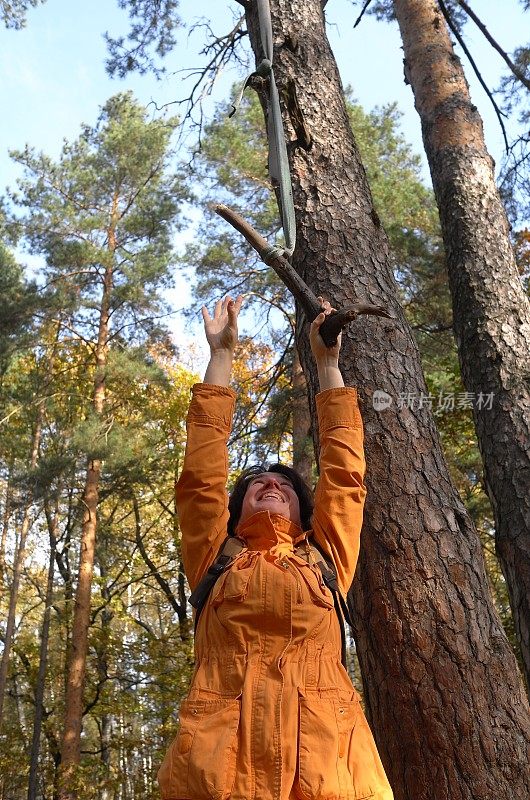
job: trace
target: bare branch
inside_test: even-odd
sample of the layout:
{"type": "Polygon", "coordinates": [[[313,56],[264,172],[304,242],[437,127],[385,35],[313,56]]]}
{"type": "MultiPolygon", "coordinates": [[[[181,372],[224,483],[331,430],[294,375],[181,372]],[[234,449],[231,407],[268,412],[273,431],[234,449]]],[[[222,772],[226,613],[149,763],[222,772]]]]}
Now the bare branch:
{"type": "MultiPolygon", "coordinates": [[[[299,303],[308,321],[312,322],[322,310],[321,303],[288,261],[274,248],[270,248],[266,240],[234,210],[222,204],[215,205],[213,210],[239,231],[258,253],[263,261],[271,266],[299,303]]],[[[333,310],[320,328],[320,334],[328,347],[336,343],[338,335],[343,328],[360,314],[368,314],[390,318],[388,311],[381,306],[368,303],[363,300],[359,300],[354,304],[337,311],[333,310]]]]}
{"type": "Polygon", "coordinates": [[[136,496],[133,491],[132,500],[135,520],[136,542],[141,555],[156,581],[164,593],[174,611],[180,616],[183,610],[174,595],[167,581],[161,576],[159,571],[156,566],[150,558],[145,547],[141,530],[141,521],[139,505],[136,496]]]}
{"type": "Polygon", "coordinates": [[[181,70],[177,74],[187,73],[186,78],[196,78],[191,90],[186,98],[178,101],[178,105],[185,105],[184,121],[188,120],[202,132],[203,122],[202,101],[211,94],[214,84],[224,68],[230,62],[236,62],[243,66],[248,67],[245,61],[238,55],[238,44],[247,36],[247,32],[243,25],[246,16],[242,15],[237,19],[231,31],[222,36],[216,36],[208,21],[199,21],[190,28],[189,36],[198,29],[205,29],[209,41],[200,52],[200,55],[210,58],[204,67],[181,70]],[[193,112],[198,108],[199,120],[193,120],[193,112]]]}
{"type": "Polygon", "coordinates": [[[372,1],[373,0],[366,0],[366,1],[357,19],[354,24],[353,28],[356,28],[359,24],[372,1]]]}
{"type": "Polygon", "coordinates": [[[526,88],[530,90],[530,81],[516,64],[510,58],[488,31],[486,27],[470,7],[465,0],[456,0],[462,8],[477,26],[481,31],[487,40],[501,56],[513,74],[526,88]]]}

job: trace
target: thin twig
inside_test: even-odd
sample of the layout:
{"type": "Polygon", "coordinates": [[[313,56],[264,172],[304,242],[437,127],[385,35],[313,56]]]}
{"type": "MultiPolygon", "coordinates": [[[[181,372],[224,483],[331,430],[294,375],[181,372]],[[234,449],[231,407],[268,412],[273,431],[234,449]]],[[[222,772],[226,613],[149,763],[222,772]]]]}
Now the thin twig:
{"type": "Polygon", "coordinates": [[[465,0],[456,0],[462,8],[477,26],[483,34],[487,40],[501,56],[513,74],[526,88],[530,90],[530,81],[520,69],[510,58],[491,35],[484,24],[472,10],[465,0]]]}
{"type": "Polygon", "coordinates": [[[372,1],[373,0],[366,0],[366,1],[357,19],[354,24],[353,28],[356,28],[359,24],[372,1]]]}

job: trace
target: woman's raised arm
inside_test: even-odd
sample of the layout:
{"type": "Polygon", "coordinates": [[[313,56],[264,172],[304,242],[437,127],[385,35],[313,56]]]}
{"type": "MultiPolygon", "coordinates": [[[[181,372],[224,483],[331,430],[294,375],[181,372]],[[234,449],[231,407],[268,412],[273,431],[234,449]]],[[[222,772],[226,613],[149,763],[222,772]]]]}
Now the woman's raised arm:
{"type": "Polygon", "coordinates": [[[237,320],[243,297],[233,300],[228,297],[217,303],[212,317],[204,307],[203,314],[206,337],[210,346],[210,358],[203,384],[195,384],[187,419],[187,441],[183,468],[176,486],[175,494],[182,539],[182,552],[185,571],[192,591],[213,561],[226,534],[228,516],[228,498],[226,487],[228,472],[227,442],[230,434],[236,394],[228,387],[230,377],[234,350],[237,343],[237,320]]]}
{"type": "Polygon", "coordinates": [[[230,378],[234,352],[238,339],[237,321],[243,300],[241,294],[235,301],[228,297],[218,301],[215,306],[213,318],[204,305],[202,309],[206,338],[210,347],[210,360],[204,378],[204,383],[228,387],[230,378]]]}
{"type": "Polygon", "coordinates": [[[366,489],[364,483],[365,463],[363,447],[363,427],[357,401],[357,391],[353,388],[346,388],[338,365],[341,340],[340,335],[336,345],[328,349],[320,336],[319,329],[331,307],[329,303],[319,298],[325,310],[312,322],[310,334],[311,347],[316,362],[321,390],[316,399],[319,424],[320,450],[320,475],[315,495],[315,509],[313,519],[313,533],[316,541],[334,562],[341,591],[346,594],[350,586],[358,559],[366,489]]]}

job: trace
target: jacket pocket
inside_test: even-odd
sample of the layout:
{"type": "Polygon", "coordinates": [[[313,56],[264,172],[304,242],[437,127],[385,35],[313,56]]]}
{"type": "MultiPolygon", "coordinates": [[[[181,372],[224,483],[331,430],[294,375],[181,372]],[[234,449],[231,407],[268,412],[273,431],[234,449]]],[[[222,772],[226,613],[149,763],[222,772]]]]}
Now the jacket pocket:
{"type": "Polygon", "coordinates": [[[213,700],[184,700],[180,709],[180,731],[170,747],[158,772],[158,779],[163,800],[182,799],[197,800],[228,800],[235,780],[236,772],[237,744],[241,701],[239,697],[231,699],[220,698],[213,700]]]}
{"type": "Polygon", "coordinates": [[[236,602],[243,602],[246,598],[248,593],[250,581],[256,565],[255,560],[248,566],[238,568],[237,562],[218,580],[212,592],[212,606],[217,607],[225,600],[236,602]]]}
{"type": "MultiPolygon", "coordinates": [[[[358,700],[341,701],[334,697],[319,697],[315,692],[315,696],[299,696],[299,734],[297,783],[295,787],[297,797],[303,800],[362,800],[373,797],[373,792],[369,785],[364,785],[359,775],[351,774],[355,759],[350,758],[355,745],[356,726],[361,712],[358,700]]],[[[362,769],[363,764],[356,765],[362,769]]]]}

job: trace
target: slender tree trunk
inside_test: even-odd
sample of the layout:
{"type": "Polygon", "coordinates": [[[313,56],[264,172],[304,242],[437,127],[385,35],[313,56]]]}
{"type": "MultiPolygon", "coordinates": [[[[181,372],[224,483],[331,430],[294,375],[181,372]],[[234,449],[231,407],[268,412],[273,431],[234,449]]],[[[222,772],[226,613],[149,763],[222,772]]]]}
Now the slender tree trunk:
{"type": "MultiPolygon", "coordinates": [[[[77,794],[74,783],[75,769],[80,762],[80,745],[83,711],[83,696],[88,648],[88,636],[90,621],[90,603],[95,553],[97,522],[97,511],[102,462],[99,458],[88,459],[87,471],[83,498],[84,510],[80,549],[80,560],[73,621],[65,705],[65,720],[61,751],[60,800],[72,800],[77,794]]],[[[99,327],[96,349],[96,371],[93,396],[93,407],[97,416],[101,418],[104,412],[106,388],[106,369],[108,354],[108,341],[112,284],[112,263],[105,270],[100,310],[99,327]]],[[[109,249],[112,254],[115,249],[115,223],[117,211],[117,198],[111,216],[111,225],[109,231],[109,249]]]]}
{"type": "Polygon", "coordinates": [[[314,452],[311,429],[311,420],[307,396],[307,384],[296,346],[294,352],[292,381],[294,393],[294,398],[292,411],[293,417],[293,466],[310,486],[312,482],[312,471],[314,459],[314,452]]]}
{"type": "Polygon", "coordinates": [[[37,780],[40,746],[40,739],[44,707],[44,698],[48,653],[49,631],[50,627],[53,592],[54,571],[56,552],[56,533],[58,521],[57,509],[52,516],[49,504],[45,502],[45,511],[49,534],[50,550],[44,613],[41,634],[39,665],[35,695],[35,714],[33,724],[33,732],[30,759],[30,770],[29,774],[27,800],[37,800],[37,780]]]}
{"type": "MultiPolygon", "coordinates": [[[[64,696],[66,696],[68,677],[68,665],[70,660],[72,610],[74,597],[70,559],[70,554],[72,542],[72,530],[74,526],[75,511],[76,505],[74,488],[69,488],[68,493],[68,509],[65,528],[61,539],[63,543],[61,551],[57,550],[56,555],[56,563],[60,574],[64,582],[64,598],[63,611],[61,616],[64,625],[65,645],[63,678],[64,686],[64,696]]],[[[75,486],[75,475],[71,474],[71,484],[75,486]]]]}
{"type": "Polygon", "coordinates": [[[0,537],[0,585],[3,585],[4,581],[6,541],[9,529],[9,522],[11,514],[12,490],[11,479],[12,465],[9,465],[7,478],[5,484],[5,492],[4,507],[2,517],[2,531],[0,537]]]}
{"type": "Polygon", "coordinates": [[[474,397],[473,409],[476,431],[485,471],[485,485],[495,513],[496,549],[507,584],[517,635],[521,648],[527,684],[530,689],[530,305],[519,276],[510,239],[508,221],[495,184],[492,161],[485,146],[481,117],[472,103],[461,63],[455,54],[446,25],[436,0],[394,0],[394,8],[401,32],[405,56],[405,75],[412,85],[441,220],[453,306],[453,322],[464,386],[474,397]]]}
{"type": "MultiPolygon", "coordinates": [[[[31,503],[29,498],[24,507],[19,540],[14,559],[12,583],[10,589],[10,597],[3,653],[0,663],[0,730],[2,725],[10,653],[14,635],[16,611],[21,573],[25,554],[26,542],[31,523],[31,503]]],[[[43,406],[39,405],[32,442],[30,461],[30,469],[34,470],[37,465],[42,426],[43,412],[43,406]]]]}
{"type": "MultiPolygon", "coordinates": [[[[516,662],[491,599],[479,538],[449,477],[432,414],[427,403],[399,406],[400,394],[427,395],[418,350],[399,304],[389,257],[387,240],[375,211],[348,121],[341,83],[325,32],[321,0],[271,0],[275,49],[275,71],[283,104],[296,210],[298,243],[293,259],[294,266],[316,294],[327,296],[337,306],[350,305],[358,296],[388,307],[394,316],[391,321],[368,317],[350,326],[343,335],[341,366],[348,385],[358,385],[366,432],[368,495],[359,568],[349,597],[355,609],[357,643],[367,711],[397,800],[510,800],[527,795],[529,775],[527,745],[530,735],[530,716],[516,662]],[[391,402],[386,408],[374,407],[374,391],[385,390],[391,402]]],[[[300,357],[308,380],[313,419],[317,378],[306,335],[307,327],[298,319],[300,357]]],[[[247,23],[257,62],[262,58],[255,5],[247,5],[247,23]]]]}
{"type": "MultiPolygon", "coordinates": [[[[98,561],[100,578],[102,583],[102,597],[106,604],[101,613],[101,632],[98,643],[96,645],[98,680],[103,687],[109,680],[110,660],[109,648],[112,622],[114,615],[110,604],[111,596],[109,588],[107,567],[109,548],[108,536],[105,534],[98,550],[99,557],[98,561]]],[[[112,752],[111,747],[111,742],[113,727],[113,716],[106,710],[101,716],[100,727],[101,761],[105,768],[105,779],[107,780],[110,774],[112,752]]],[[[101,792],[101,800],[110,800],[110,790],[104,787],[101,792]]]]}

